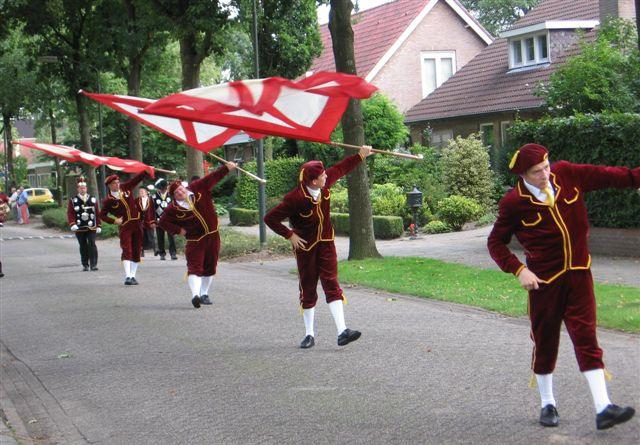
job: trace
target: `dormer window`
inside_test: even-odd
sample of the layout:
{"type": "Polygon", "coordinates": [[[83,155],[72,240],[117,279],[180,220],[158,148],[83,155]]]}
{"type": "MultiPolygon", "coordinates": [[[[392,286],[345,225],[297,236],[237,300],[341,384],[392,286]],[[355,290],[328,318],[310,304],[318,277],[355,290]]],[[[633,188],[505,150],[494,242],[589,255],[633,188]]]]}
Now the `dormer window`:
{"type": "Polygon", "coordinates": [[[514,38],[509,41],[509,69],[540,64],[549,62],[548,37],[546,32],[540,34],[514,38]]]}

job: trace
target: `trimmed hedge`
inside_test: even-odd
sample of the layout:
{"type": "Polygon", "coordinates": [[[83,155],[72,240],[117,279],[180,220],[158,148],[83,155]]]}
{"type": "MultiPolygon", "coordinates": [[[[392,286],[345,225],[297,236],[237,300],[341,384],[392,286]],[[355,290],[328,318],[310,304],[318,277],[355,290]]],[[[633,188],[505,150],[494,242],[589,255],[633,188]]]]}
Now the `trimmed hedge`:
{"type": "MultiPolygon", "coordinates": [[[[509,129],[512,145],[509,149],[502,152],[504,157],[499,164],[506,175],[508,163],[517,147],[529,142],[539,143],[549,148],[551,161],[565,160],[576,163],[617,166],[638,167],[640,163],[640,114],[628,113],[581,114],[566,118],[547,118],[537,121],[519,121],[509,129]]],[[[635,190],[618,190],[610,189],[592,192],[585,195],[589,219],[592,225],[598,227],[624,228],[637,227],[640,220],[640,194],[635,190]]]]}
{"type": "Polygon", "coordinates": [[[58,204],[54,202],[50,203],[38,203],[30,204],[28,205],[29,211],[32,214],[41,214],[45,211],[49,209],[57,208],[58,204]]]}
{"type": "MultiPolygon", "coordinates": [[[[66,208],[56,207],[44,211],[42,215],[44,225],[47,227],[57,228],[64,231],[71,233],[67,220],[66,208]]],[[[102,222],[101,225],[101,233],[97,236],[100,238],[108,238],[118,236],[118,226],[102,222]]]]}
{"type": "Polygon", "coordinates": [[[258,224],[259,220],[259,214],[258,210],[248,209],[236,207],[229,209],[230,224],[234,226],[250,226],[258,224]]]}
{"type": "MultiPolygon", "coordinates": [[[[390,239],[400,237],[404,233],[403,225],[403,221],[401,217],[393,216],[385,216],[373,215],[373,225],[375,238],[380,239],[390,239]]],[[[349,235],[349,214],[343,213],[331,213],[330,218],[336,234],[341,235],[349,235]]]]}
{"type": "MultiPolygon", "coordinates": [[[[265,162],[265,175],[267,180],[266,189],[266,195],[268,201],[271,198],[280,198],[297,186],[300,167],[304,162],[304,159],[297,157],[291,158],[283,158],[265,162]]],[[[258,210],[258,183],[254,180],[245,175],[240,175],[236,184],[235,197],[235,202],[237,206],[241,208],[258,210]]],[[[244,164],[243,168],[255,174],[257,169],[255,161],[244,164]]]]}

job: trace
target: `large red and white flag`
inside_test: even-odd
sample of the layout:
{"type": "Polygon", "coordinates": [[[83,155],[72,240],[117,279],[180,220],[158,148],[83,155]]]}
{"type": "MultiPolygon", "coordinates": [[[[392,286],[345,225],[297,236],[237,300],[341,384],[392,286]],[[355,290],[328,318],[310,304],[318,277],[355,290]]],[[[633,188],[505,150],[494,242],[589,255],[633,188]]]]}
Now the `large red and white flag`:
{"type": "Polygon", "coordinates": [[[143,114],[163,116],[221,126],[251,132],[321,142],[328,142],[331,134],[352,98],[364,99],[370,96],[378,89],[358,76],[332,72],[320,72],[297,82],[277,77],[262,79],[239,81],[184,91],[158,100],[144,108],[143,114]]]}
{"type": "Polygon", "coordinates": [[[138,173],[145,171],[152,177],[154,177],[154,167],[150,166],[138,161],[129,159],[123,159],[116,157],[111,157],[94,155],[75,148],[62,145],[23,141],[12,141],[13,144],[20,145],[45,152],[47,154],[61,158],[70,162],[82,162],[96,167],[104,165],[113,170],[128,173],[138,173]]]}
{"type": "MultiPolygon", "coordinates": [[[[189,146],[206,153],[222,145],[234,136],[243,132],[240,130],[198,122],[141,113],[141,110],[157,101],[150,99],[131,96],[89,93],[81,90],[82,94],[161,132],[189,146]]],[[[261,138],[263,135],[253,133],[249,135],[254,138],[261,138]]]]}

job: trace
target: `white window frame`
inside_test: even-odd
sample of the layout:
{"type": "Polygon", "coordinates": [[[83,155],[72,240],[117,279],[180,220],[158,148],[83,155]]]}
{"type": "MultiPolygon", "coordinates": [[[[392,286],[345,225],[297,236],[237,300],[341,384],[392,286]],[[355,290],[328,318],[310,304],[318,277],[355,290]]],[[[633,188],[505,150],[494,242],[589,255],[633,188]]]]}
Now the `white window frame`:
{"type": "Polygon", "coordinates": [[[550,62],[549,33],[546,31],[541,33],[524,35],[513,38],[508,41],[509,61],[509,68],[511,69],[537,65],[550,62]],[[527,60],[526,55],[526,40],[530,39],[534,39],[534,60],[527,60]],[[542,37],[546,38],[546,46],[547,58],[542,58],[542,37]],[[518,63],[515,59],[515,49],[516,43],[518,43],[521,61],[518,63]]]}
{"type": "Polygon", "coordinates": [[[481,137],[483,145],[488,148],[493,148],[495,145],[495,126],[493,122],[484,122],[486,123],[481,123],[479,126],[479,130],[481,137]],[[491,137],[493,141],[493,145],[484,145],[484,136],[485,131],[483,131],[483,127],[491,127],[491,137]]]}
{"type": "Polygon", "coordinates": [[[29,184],[30,188],[38,187],[37,180],[37,174],[33,173],[28,173],[27,176],[27,181],[29,184]]]}
{"type": "Polygon", "coordinates": [[[510,121],[501,121],[500,124],[500,132],[501,146],[503,146],[506,144],[507,138],[506,130],[512,126],[514,122],[510,121]]]}
{"type": "Polygon", "coordinates": [[[457,68],[455,51],[420,51],[420,58],[421,79],[422,89],[422,97],[425,98],[434,91],[427,92],[425,79],[424,60],[427,59],[435,59],[436,89],[449,79],[442,79],[440,67],[442,59],[449,58],[452,60],[452,76],[455,75],[457,68]]]}

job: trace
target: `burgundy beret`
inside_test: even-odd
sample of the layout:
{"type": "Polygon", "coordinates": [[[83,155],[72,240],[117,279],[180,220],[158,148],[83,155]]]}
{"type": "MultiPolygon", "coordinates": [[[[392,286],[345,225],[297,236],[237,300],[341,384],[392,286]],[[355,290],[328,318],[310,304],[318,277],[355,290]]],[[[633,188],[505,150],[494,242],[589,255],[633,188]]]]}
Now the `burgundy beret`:
{"type": "Polygon", "coordinates": [[[171,196],[173,196],[174,192],[176,191],[178,187],[182,186],[182,182],[179,180],[173,180],[169,186],[168,191],[171,196]]]}
{"type": "Polygon", "coordinates": [[[113,175],[109,175],[105,180],[105,185],[109,185],[112,181],[119,179],[119,176],[115,174],[111,174],[113,175]]]}
{"type": "Polygon", "coordinates": [[[322,161],[313,160],[303,164],[301,168],[299,177],[299,181],[305,184],[310,182],[318,177],[323,173],[325,169],[322,161]]]}
{"type": "Polygon", "coordinates": [[[534,143],[530,143],[524,145],[517,150],[513,156],[509,165],[510,171],[515,174],[523,174],[530,168],[545,161],[548,157],[548,151],[544,146],[534,143]]]}

